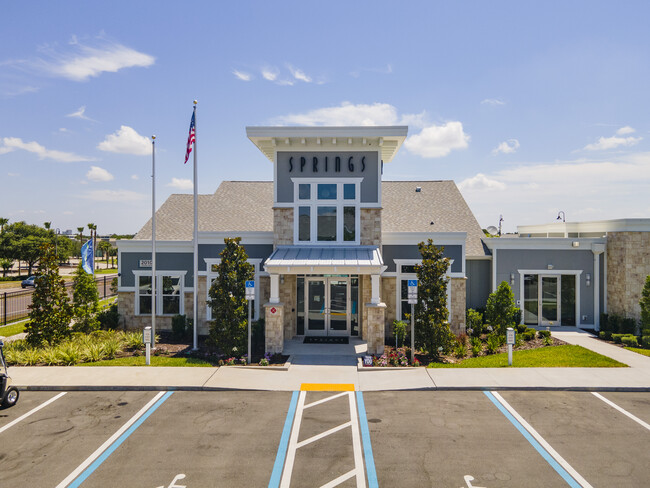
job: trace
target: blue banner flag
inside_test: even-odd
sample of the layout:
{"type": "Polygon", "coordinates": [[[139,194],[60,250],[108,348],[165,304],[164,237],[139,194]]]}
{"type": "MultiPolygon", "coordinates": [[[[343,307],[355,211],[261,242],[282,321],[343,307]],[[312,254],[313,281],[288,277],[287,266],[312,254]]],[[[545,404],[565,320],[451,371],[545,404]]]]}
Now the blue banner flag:
{"type": "Polygon", "coordinates": [[[82,266],[85,272],[89,274],[93,274],[94,262],[93,239],[89,240],[82,246],[81,250],[82,266]]]}

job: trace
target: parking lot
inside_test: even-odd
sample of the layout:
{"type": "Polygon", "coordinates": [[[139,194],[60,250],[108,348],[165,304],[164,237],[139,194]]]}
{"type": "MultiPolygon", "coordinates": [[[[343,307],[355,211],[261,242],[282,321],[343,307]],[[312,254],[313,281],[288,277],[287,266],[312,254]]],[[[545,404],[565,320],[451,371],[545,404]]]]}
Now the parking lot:
{"type": "Polygon", "coordinates": [[[650,393],[514,391],[491,392],[469,391],[354,392],[348,385],[334,385],[329,392],[309,385],[300,392],[221,391],[215,392],[163,392],[141,391],[92,392],[23,392],[17,406],[0,411],[0,486],[76,487],[196,487],[333,486],[475,487],[647,486],[650,475],[650,393]]]}

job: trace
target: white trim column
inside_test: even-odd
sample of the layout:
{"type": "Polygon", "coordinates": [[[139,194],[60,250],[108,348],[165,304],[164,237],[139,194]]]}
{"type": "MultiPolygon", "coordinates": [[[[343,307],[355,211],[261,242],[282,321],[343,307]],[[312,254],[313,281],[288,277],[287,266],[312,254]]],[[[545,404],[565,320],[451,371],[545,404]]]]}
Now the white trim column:
{"type": "Polygon", "coordinates": [[[381,302],[380,297],[380,274],[371,274],[371,304],[376,305],[381,302]]]}
{"type": "Polygon", "coordinates": [[[269,303],[276,303],[274,304],[280,303],[279,290],[280,278],[280,274],[270,274],[270,292],[269,303]]]}
{"type": "Polygon", "coordinates": [[[605,244],[592,244],[592,251],[594,255],[593,280],[592,285],[594,289],[594,324],[596,333],[600,330],[600,299],[599,295],[600,287],[600,280],[599,276],[600,274],[599,257],[605,250],[605,244]]]}

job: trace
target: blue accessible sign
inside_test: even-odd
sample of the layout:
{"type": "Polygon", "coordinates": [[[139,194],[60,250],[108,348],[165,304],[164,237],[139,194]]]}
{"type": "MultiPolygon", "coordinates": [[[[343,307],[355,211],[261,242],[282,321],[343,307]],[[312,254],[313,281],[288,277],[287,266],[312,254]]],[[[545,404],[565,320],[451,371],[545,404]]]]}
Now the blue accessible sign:
{"type": "Polygon", "coordinates": [[[416,304],[417,302],[417,298],[418,294],[417,290],[418,286],[418,280],[416,279],[409,279],[408,282],[408,293],[407,297],[408,299],[408,303],[412,304],[416,304]]]}
{"type": "Polygon", "coordinates": [[[255,298],[255,281],[253,280],[248,280],[245,282],[246,298],[248,300],[254,300],[255,298]]]}

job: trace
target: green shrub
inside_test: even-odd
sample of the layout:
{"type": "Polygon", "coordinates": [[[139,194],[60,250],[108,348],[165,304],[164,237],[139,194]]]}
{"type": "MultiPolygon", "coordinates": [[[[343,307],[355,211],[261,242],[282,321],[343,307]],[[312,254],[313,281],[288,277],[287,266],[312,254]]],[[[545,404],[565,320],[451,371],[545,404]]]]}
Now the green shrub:
{"type": "Polygon", "coordinates": [[[519,334],[524,333],[527,329],[528,327],[524,324],[516,324],[515,327],[515,329],[518,335],[519,334]]]}
{"type": "Polygon", "coordinates": [[[61,364],[66,365],[74,365],[82,361],[82,350],[78,345],[71,341],[66,341],[58,346],[57,351],[58,356],[61,364]]]}
{"type": "Polygon", "coordinates": [[[39,364],[41,361],[41,357],[40,350],[35,348],[28,348],[21,350],[17,351],[16,360],[16,364],[28,366],[39,364]]]}
{"type": "Polygon", "coordinates": [[[650,348],[650,335],[644,335],[643,337],[642,335],[641,342],[642,346],[646,348],[650,348]]]}
{"type": "Polygon", "coordinates": [[[114,303],[107,307],[106,307],[97,314],[97,318],[99,322],[100,329],[105,330],[113,330],[119,327],[119,318],[118,307],[117,303],[114,303]]]}
{"type": "Polygon", "coordinates": [[[613,341],[616,343],[621,343],[622,341],[621,342],[622,337],[626,335],[626,334],[617,333],[613,333],[611,336],[613,341]]]}
{"type": "Polygon", "coordinates": [[[470,340],[472,355],[475,357],[479,356],[482,350],[482,344],[481,340],[477,337],[472,337],[470,340]]]}
{"type": "Polygon", "coordinates": [[[469,335],[474,337],[478,337],[482,334],[484,330],[483,317],[481,313],[471,308],[466,310],[466,327],[469,335]]]}
{"type": "Polygon", "coordinates": [[[60,365],[62,362],[59,356],[57,348],[49,346],[41,350],[40,355],[42,362],[48,365],[60,365]]]}
{"type": "Polygon", "coordinates": [[[551,336],[551,332],[548,330],[541,330],[537,332],[539,338],[544,338],[549,337],[551,336]]]}
{"type": "Polygon", "coordinates": [[[113,337],[105,340],[103,344],[107,359],[114,359],[117,354],[122,351],[123,347],[123,343],[117,335],[113,337]]]}
{"type": "Polygon", "coordinates": [[[637,329],[637,324],[635,319],[626,317],[621,320],[619,328],[619,332],[625,334],[635,334],[637,329]]]}
{"type": "MultiPolygon", "coordinates": [[[[644,286],[641,292],[641,298],[639,303],[641,310],[641,328],[646,329],[650,328],[650,274],[646,278],[644,286]]],[[[650,335],[645,333],[642,335],[650,335]]]]}
{"type": "Polygon", "coordinates": [[[467,346],[465,341],[458,339],[454,347],[454,355],[458,358],[464,358],[467,354],[467,346]]]}
{"type": "Polygon", "coordinates": [[[626,335],[621,338],[621,342],[625,345],[629,347],[638,347],[638,341],[636,336],[629,334],[631,335],[626,335]]]}
{"type": "Polygon", "coordinates": [[[650,328],[643,328],[641,331],[641,335],[644,336],[650,336],[650,328]]]}
{"type": "Polygon", "coordinates": [[[521,335],[522,337],[526,342],[530,341],[534,339],[536,335],[536,331],[533,329],[529,329],[531,330],[527,330],[522,334],[521,335]]]}
{"type": "Polygon", "coordinates": [[[612,332],[608,330],[601,330],[599,333],[599,338],[604,340],[608,340],[608,341],[612,339],[612,332]]]}
{"type": "Polygon", "coordinates": [[[549,336],[545,336],[543,340],[545,346],[549,346],[552,345],[552,339],[550,335],[549,336]]]}
{"type": "Polygon", "coordinates": [[[252,322],[252,329],[251,333],[252,337],[251,339],[253,344],[259,344],[264,345],[265,339],[265,323],[264,319],[259,319],[258,321],[252,322]]]}
{"type": "Polygon", "coordinates": [[[173,337],[177,340],[182,340],[186,338],[190,330],[188,326],[188,321],[185,315],[178,314],[173,316],[171,324],[172,332],[173,337]]]}
{"type": "Polygon", "coordinates": [[[611,329],[611,325],[609,321],[609,315],[604,313],[600,315],[600,330],[603,331],[614,332],[618,332],[616,331],[611,329]]]}
{"type": "Polygon", "coordinates": [[[496,353],[501,345],[501,339],[497,333],[492,333],[487,336],[486,351],[487,354],[492,354],[496,353]]]}
{"type": "Polygon", "coordinates": [[[393,320],[393,334],[395,338],[396,342],[396,348],[404,344],[404,340],[406,336],[407,325],[406,322],[399,320],[393,320]]]}
{"type": "Polygon", "coordinates": [[[515,305],[514,296],[509,284],[504,280],[494,292],[489,295],[486,307],[486,316],[487,320],[494,328],[495,332],[505,335],[506,328],[516,324],[520,317],[520,309],[515,305]]]}
{"type": "Polygon", "coordinates": [[[143,342],[143,336],[141,332],[133,331],[128,331],[123,333],[122,340],[125,348],[133,350],[140,350],[145,348],[145,344],[143,342]]]}
{"type": "Polygon", "coordinates": [[[106,352],[104,347],[102,343],[96,342],[87,345],[86,347],[82,348],[82,357],[85,362],[94,362],[102,360],[106,357],[106,352]]]}

